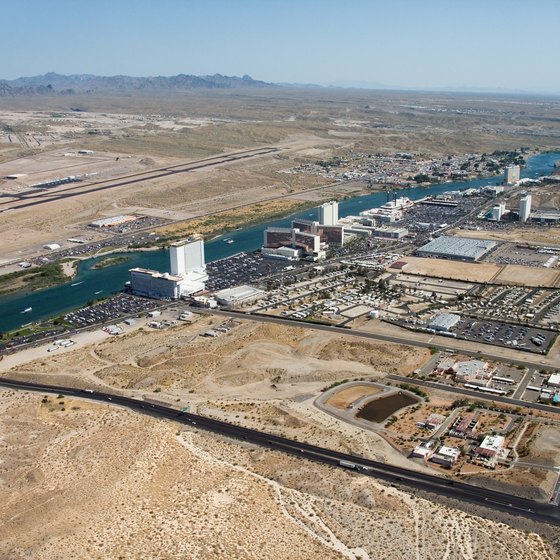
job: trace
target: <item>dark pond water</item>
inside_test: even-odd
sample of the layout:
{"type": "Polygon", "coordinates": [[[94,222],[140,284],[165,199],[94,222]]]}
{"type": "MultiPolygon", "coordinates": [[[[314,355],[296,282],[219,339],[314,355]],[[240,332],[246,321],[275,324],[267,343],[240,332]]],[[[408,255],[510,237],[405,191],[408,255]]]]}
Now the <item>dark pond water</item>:
{"type": "Polygon", "coordinates": [[[385,420],[395,412],[407,406],[418,403],[420,400],[405,393],[399,392],[386,397],[382,397],[369,402],[358,412],[357,417],[370,421],[378,423],[382,422],[385,420]]]}

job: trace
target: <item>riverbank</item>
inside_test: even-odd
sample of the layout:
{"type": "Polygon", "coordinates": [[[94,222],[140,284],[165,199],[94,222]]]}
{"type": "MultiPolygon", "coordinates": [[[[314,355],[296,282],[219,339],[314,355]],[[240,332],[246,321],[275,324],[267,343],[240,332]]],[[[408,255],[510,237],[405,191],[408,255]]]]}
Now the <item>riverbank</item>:
{"type": "Polygon", "coordinates": [[[284,218],[289,215],[311,209],[317,206],[317,201],[303,201],[282,199],[266,203],[257,203],[225,211],[175,224],[160,227],[154,230],[159,239],[152,242],[161,246],[178,239],[194,234],[201,234],[206,240],[222,236],[239,229],[253,226],[267,221],[284,218]]]}
{"type": "MultiPolygon", "coordinates": [[[[131,261],[108,268],[96,270],[91,269],[99,256],[81,261],[74,283],[70,283],[66,277],[63,285],[38,292],[24,292],[0,298],[0,332],[9,332],[27,323],[46,319],[85,305],[100,295],[109,296],[122,290],[129,277],[128,269],[136,267],[153,269],[164,272],[169,270],[169,254],[159,246],[125,251],[132,256],[131,261]],[[30,307],[34,310],[24,316],[20,311],[30,307]]],[[[204,248],[206,262],[217,261],[237,253],[256,251],[262,246],[263,230],[267,227],[289,227],[293,218],[312,220],[317,218],[316,210],[311,210],[318,202],[305,201],[300,206],[296,200],[292,208],[303,207],[307,209],[287,215],[288,207],[276,208],[284,218],[265,221],[265,209],[271,210],[270,206],[262,208],[251,217],[255,225],[244,227],[238,226],[226,236],[232,243],[225,243],[223,237],[210,234],[204,248]]],[[[465,182],[447,183],[426,187],[417,187],[400,190],[401,195],[417,200],[429,195],[434,196],[448,191],[485,187],[499,181],[500,177],[465,182]]],[[[339,201],[339,217],[358,214],[364,210],[380,206],[386,202],[387,192],[380,191],[363,196],[356,196],[339,201]]],[[[527,179],[549,174],[560,154],[555,152],[536,156],[528,160],[522,176],[527,179]]],[[[169,241],[160,241],[161,245],[168,245],[169,241]]]]}
{"type": "Polygon", "coordinates": [[[63,284],[73,277],[71,263],[50,263],[35,268],[12,272],[4,275],[0,276],[0,297],[20,292],[32,292],[63,284]]]}
{"type": "Polygon", "coordinates": [[[106,268],[127,262],[131,260],[131,257],[125,255],[113,256],[115,257],[106,256],[102,258],[98,258],[98,262],[92,267],[93,270],[106,268]]]}

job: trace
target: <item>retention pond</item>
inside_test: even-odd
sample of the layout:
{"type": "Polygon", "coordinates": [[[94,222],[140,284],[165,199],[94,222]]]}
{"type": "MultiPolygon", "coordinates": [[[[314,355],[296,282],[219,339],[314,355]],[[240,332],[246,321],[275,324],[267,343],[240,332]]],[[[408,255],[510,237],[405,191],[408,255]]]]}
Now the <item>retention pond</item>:
{"type": "Polygon", "coordinates": [[[407,406],[418,403],[419,399],[403,392],[398,392],[387,396],[378,398],[370,401],[358,412],[357,417],[373,422],[379,423],[384,421],[395,412],[407,406]]]}

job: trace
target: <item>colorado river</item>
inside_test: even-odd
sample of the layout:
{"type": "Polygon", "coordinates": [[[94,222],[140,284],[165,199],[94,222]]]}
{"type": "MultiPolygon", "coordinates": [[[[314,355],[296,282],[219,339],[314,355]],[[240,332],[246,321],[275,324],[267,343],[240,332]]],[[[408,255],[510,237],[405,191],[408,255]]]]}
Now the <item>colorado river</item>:
{"type": "MultiPolygon", "coordinates": [[[[0,298],[0,333],[18,328],[28,323],[66,312],[85,305],[92,300],[113,294],[123,289],[125,283],[128,279],[128,269],[135,267],[151,268],[162,271],[169,271],[169,262],[168,250],[125,253],[129,258],[126,262],[105,268],[93,268],[98,259],[89,259],[79,263],[77,276],[67,283],[43,290],[27,293],[20,292],[0,298]]],[[[307,219],[316,218],[317,210],[304,212],[225,234],[204,244],[207,263],[215,261],[242,251],[247,252],[261,248],[264,229],[269,226],[286,227],[296,217],[307,219]],[[225,243],[223,239],[231,239],[234,243],[225,243]]],[[[407,196],[413,200],[454,190],[462,190],[495,184],[501,182],[503,175],[462,182],[454,182],[428,186],[422,186],[399,190],[399,196],[407,196]]],[[[386,191],[353,198],[339,202],[339,217],[357,214],[366,209],[379,206],[385,203],[387,199],[386,191]]],[[[560,159],[560,152],[538,154],[530,158],[521,174],[523,178],[534,178],[551,173],[555,162],[560,159]]]]}

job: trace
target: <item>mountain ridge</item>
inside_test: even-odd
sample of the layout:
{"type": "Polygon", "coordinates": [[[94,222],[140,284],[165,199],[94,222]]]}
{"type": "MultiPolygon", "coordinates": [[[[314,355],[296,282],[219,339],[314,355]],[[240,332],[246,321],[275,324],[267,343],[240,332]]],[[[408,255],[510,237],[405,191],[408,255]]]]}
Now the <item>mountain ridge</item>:
{"type": "Polygon", "coordinates": [[[161,76],[137,77],[124,75],[108,76],[98,76],[90,74],[79,74],[65,75],[51,72],[42,75],[18,78],[13,80],[0,80],[0,96],[60,94],[93,93],[108,91],[130,92],[135,91],[184,91],[196,89],[224,89],[245,88],[278,87],[274,84],[254,79],[247,75],[240,77],[217,74],[202,76],[183,74],[172,76],[161,76]]]}

